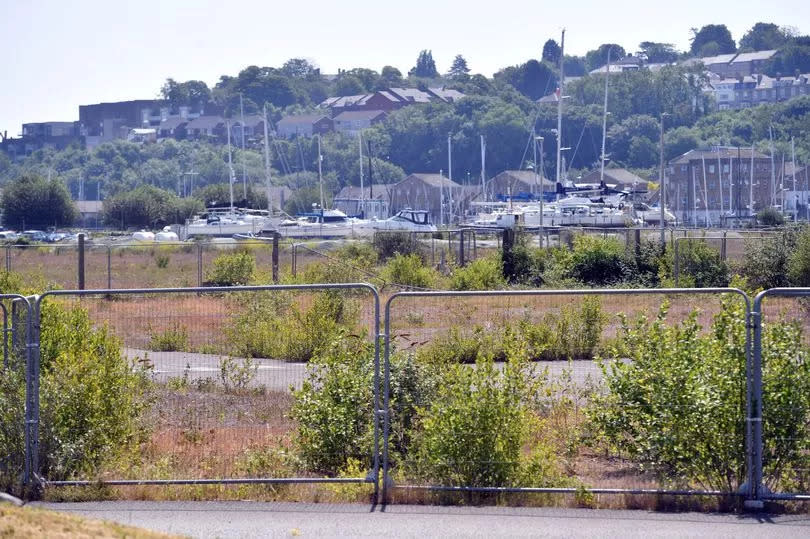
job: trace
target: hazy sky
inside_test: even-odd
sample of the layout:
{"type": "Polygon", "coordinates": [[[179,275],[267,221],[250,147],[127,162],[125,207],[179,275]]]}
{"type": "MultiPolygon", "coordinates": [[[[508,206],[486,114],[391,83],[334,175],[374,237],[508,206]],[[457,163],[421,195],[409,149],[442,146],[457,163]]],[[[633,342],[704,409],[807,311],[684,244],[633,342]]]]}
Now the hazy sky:
{"type": "Polygon", "coordinates": [[[156,97],[165,78],[205,80],[211,87],[222,73],[234,75],[247,64],[279,66],[290,57],[306,57],[321,67],[323,73],[334,73],[339,68],[367,67],[379,70],[385,65],[394,65],[404,73],[413,65],[420,49],[431,49],[439,71],[445,72],[455,54],[463,54],[474,72],[490,75],[499,68],[539,57],[546,38],[559,39],[561,27],[566,26],[566,53],[582,54],[604,42],[617,42],[631,52],[644,40],[674,43],[679,49],[687,49],[691,28],[713,23],[726,23],[736,40],[757,21],[773,22],[810,32],[810,0],[792,0],[765,3],[752,0],[609,1],[577,0],[560,2],[503,0],[492,2],[424,0],[393,1],[199,0],[0,0],[0,130],[16,136],[25,122],[77,120],[79,104],[156,97]]]}

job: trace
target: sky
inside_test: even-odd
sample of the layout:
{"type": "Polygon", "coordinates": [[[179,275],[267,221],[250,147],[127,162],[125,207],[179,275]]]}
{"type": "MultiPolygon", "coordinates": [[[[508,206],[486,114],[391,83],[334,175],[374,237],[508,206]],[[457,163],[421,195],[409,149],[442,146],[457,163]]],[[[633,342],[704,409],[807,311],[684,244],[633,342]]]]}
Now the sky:
{"type": "Polygon", "coordinates": [[[789,0],[764,4],[757,0],[676,1],[572,0],[567,2],[502,0],[495,2],[424,0],[397,2],[365,0],[322,1],[245,0],[228,2],[223,0],[0,0],[0,130],[17,137],[22,123],[78,120],[78,105],[92,103],[157,97],[162,84],[168,76],[177,80],[201,79],[213,87],[221,74],[235,75],[247,65],[280,67],[288,58],[303,57],[319,66],[323,74],[361,66],[378,70],[390,64],[407,73],[421,49],[431,49],[440,73],[447,70],[455,54],[463,54],[473,72],[491,76],[497,69],[539,57],[545,40],[559,37],[565,26],[565,53],[581,55],[603,43],[618,43],[631,52],[644,40],[672,43],[680,50],[689,48],[690,28],[711,24],[726,24],[736,41],[758,20],[796,28],[810,34],[810,1],[789,0]]]}

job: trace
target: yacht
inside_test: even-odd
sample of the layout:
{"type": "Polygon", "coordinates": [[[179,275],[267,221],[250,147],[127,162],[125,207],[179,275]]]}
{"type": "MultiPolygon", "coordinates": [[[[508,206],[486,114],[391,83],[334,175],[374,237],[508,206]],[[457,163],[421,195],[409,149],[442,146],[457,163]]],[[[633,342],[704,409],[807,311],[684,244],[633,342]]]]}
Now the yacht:
{"type": "Polygon", "coordinates": [[[186,222],[185,231],[186,237],[197,236],[215,236],[230,237],[236,234],[257,233],[269,224],[269,216],[267,210],[219,209],[209,209],[207,213],[194,217],[186,222]]]}
{"type": "Polygon", "coordinates": [[[424,210],[415,210],[407,208],[398,212],[393,216],[387,219],[376,221],[370,221],[367,226],[374,231],[397,231],[420,232],[437,232],[437,227],[431,223],[429,212],[424,210]]]}

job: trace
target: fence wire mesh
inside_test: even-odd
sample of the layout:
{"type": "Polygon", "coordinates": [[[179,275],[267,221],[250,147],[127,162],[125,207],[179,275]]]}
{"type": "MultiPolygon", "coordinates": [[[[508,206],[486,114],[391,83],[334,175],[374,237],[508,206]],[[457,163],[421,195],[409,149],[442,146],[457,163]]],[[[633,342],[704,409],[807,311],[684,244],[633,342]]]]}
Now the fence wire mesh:
{"type": "Polygon", "coordinates": [[[328,287],[243,287],[208,289],[60,292],[44,295],[41,306],[43,400],[42,435],[41,475],[52,485],[68,486],[100,481],[111,484],[298,482],[375,482],[376,431],[373,375],[377,372],[374,341],[379,323],[375,291],[367,286],[346,284],[328,287]],[[347,470],[329,466],[328,441],[317,438],[319,421],[328,423],[329,417],[316,415],[304,405],[331,370],[342,367],[329,359],[334,350],[352,346],[361,351],[356,358],[360,369],[369,378],[363,401],[352,403],[369,410],[365,425],[351,425],[365,434],[355,449],[357,465],[347,470]],[[54,334],[50,329],[57,318],[66,316],[77,335],[54,334]],[[65,400],[74,402],[95,424],[76,425],[65,400]],[[57,393],[61,376],[84,378],[72,393],[57,393]],[[104,393],[103,403],[94,387],[113,385],[120,390],[104,393]],[[124,449],[109,445],[116,440],[124,449]]]}
{"type": "Polygon", "coordinates": [[[810,289],[773,289],[766,292],[760,305],[761,338],[759,343],[762,383],[762,481],[767,493],[774,493],[778,495],[810,497],[810,289]]]}
{"type": "Polygon", "coordinates": [[[390,419],[386,426],[386,490],[400,500],[422,497],[422,490],[521,490],[543,492],[563,490],[658,492],[662,491],[733,495],[745,480],[746,296],[728,289],[676,292],[642,290],[582,291],[532,291],[493,293],[407,293],[391,298],[386,308],[386,388],[390,419]]]}

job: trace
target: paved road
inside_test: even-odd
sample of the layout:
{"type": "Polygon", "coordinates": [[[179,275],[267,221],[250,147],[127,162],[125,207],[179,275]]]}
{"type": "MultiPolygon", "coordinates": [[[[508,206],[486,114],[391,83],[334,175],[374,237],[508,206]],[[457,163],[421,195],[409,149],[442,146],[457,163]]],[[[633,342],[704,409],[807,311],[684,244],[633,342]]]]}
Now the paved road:
{"type": "MultiPolygon", "coordinates": [[[[164,352],[146,351],[127,347],[124,352],[132,359],[148,357],[154,367],[155,381],[164,382],[171,378],[187,376],[190,381],[208,378],[219,380],[220,363],[224,355],[178,352],[164,352]]],[[[299,389],[306,376],[306,363],[293,363],[270,359],[254,359],[254,363],[258,366],[256,376],[252,382],[254,386],[264,386],[271,391],[288,391],[291,385],[299,389]]],[[[537,368],[548,368],[550,378],[559,378],[566,370],[570,369],[572,381],[580,385],[584,384],[589,379],[597,381],[602,378],[601,371],[594,361],[575,361],[570,363],[566,361],[550,361],[536,363],[537,368]]],[[[244,360],[240,358],[233,358],[239,365],[244,360]]]]}
{"type": "Polygon", "coordinates": [[[766,516],[686,513],[672,514],[631,511],[542,508],[401,506],[373,507],[367,505],[236,502],[129,502],[56,503],[36,504],[47,508],[172,533],[196,537],[412,537],[421,539],[435,537],[615,537],[648,539],[652,537],[705,537],[709,538],[740,537],[810,537],[810,517],[805,515],[772,517],[766,516]]]}

